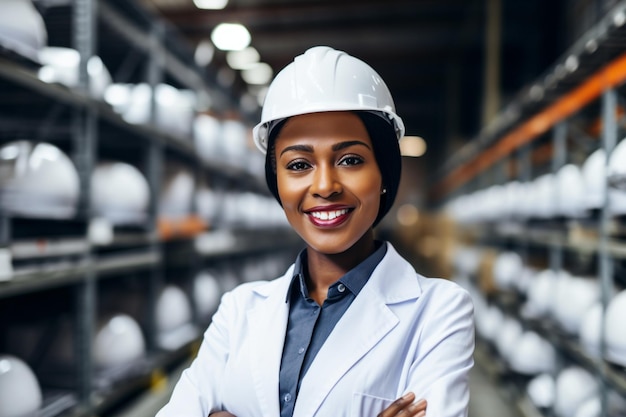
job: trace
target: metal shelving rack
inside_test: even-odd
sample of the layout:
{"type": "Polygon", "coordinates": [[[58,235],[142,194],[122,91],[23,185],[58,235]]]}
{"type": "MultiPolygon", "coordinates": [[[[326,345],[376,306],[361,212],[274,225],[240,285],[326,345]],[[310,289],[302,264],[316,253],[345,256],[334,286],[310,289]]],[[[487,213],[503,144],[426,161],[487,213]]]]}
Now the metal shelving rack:
{"type": "MultiPolygon", "coordinates": [[[[6,327],[14,305],[31,297],[40,297],[48,291],[67,295],[71,301],[65,308],[72,318],[73,349],[75,364],[71,371],[69,388],[57,389],[44,400],[43,416],[81,416],[106,415],[109,410],[132,397],[139,397],[149,389],[161,385],[196,353],[201,334],[173,350],[158,347],[155,314],[149,314],[143,328],[147,345],[147,357],[123,372],[108,377],[94,368],[91,345],[98,316],[100,288],[104,283],[138,276],[145,293],[148,311],[155,312],[157,295],[167,281],[167,268],[175,267],[177,256],[185,260],[186,274],[178,279],[188,290],[194,273],[208,267],[269,254],[291,255],[301,242],[292,232],[282,229],[228,230],[232,244],[210,248],[197,242],[220,238],[224,230],[198,230],[179,235],[165,236],[159,229],[158,200],[166,161],[171,157],[184,161],[197,177],[211,177],[218,184],[269,196],[264,182],[244,169],[216,161],[208,162],[198,157],[192,139],[169,133],[157,127],[154,94],[152,100],[152,121],[144,125],[130,124],[104,102],[88,95],[87,58],[99,54],[106,63],[106,55],[119,49],[128,49],[123,66],[122,74],[153,87],[166,80],[211,97],[214,110],[218,112],[236,112],[246,120],[256,115],[242,114],[233,93],[222,87],[205,70],[196,67],[186,47],[171,28],[132,0],[68,0],[55,3],[55,7],[64,7],[59,25],[69,32],[59,35],[80,53],[79,84],[76,89],[44,82],[37,76],[35,63],[5,51],[0,51],[0,84],[6,88],[0,101],[0,127],[12,132],[28,132],[41,141],[57,134],[71,138],[62,144],[71,156],[81,179],[81,198],[78,212],[74,218],[65,221],[30,219],[0,210],[0,256],[13,256],[13,261],[22,262],[34,258],[56,257],[64,261],[56,263],[34,263],[32,268],[19,268],[0,276],[0,351],[7,341],[1,330],[6,327]],[[151,192],[150,211],[145,223],[129,230],[114,228],[113,242],[105,246],[89,241],[88,231],[93,212],[90,202],[89,178],[107,142],[113,135],[127,138],[144,168],[151,192]],[[30,228],[41,228],[41,235],[30,233],[23,239],[15,233],[30,228]],[[109,51],[103,50],[103,36],[115,36],[109,51]],[[12,109],[11,93],[17,93],[21,101],[18,109],[12,109]],[[18,111],[33,105],[26,121],[20,119],[18,111]],[[145,63],[143,70],[127,70],[139,61],[145,63]]],[[[206,318],[193,317],[197,327],[206,326],[206,318]]]]}
{"type": "MultiPolygon", "coordinates": [[[[523,90],[478,137],[449,159],[432,189],[432,195],[443,202],[511,179],[528,183],[533,177],[546,172],[554,174],[564,165],[576,158],[576,146],[582,146],[582,154],[600,148],[605,151],[607,164],[619,136],[624,134],[623,121],[617,118],[619,105],[626,81],[626,57],[624,53],[626,2],[622,1],[567,51],[558,62],[533,84],[523,90]],[[590,117],[602,127],[596,139],[581,131],[576,122],[580,119],[588,121],[590,117]],[[534,160],[533,153],[543,147],[548,150],[549,158],[542,165],[534,160]],[[516,165],[517,173],[510,179],[504,173],[503,164],[516,165]]],[[[542,267],[558,271],[569,268],[567,255],[583,256],[594,261],[586,263],[590,275],[596,275],[604,312],[616,288],[626,288],[626,280],[616,274],[615,263],[626,258],[623,219],[615,219],[610,212],[608,192],[610,185],[607,180],[603,205],[599,212],[580,219],[522,220],[472,225],[461,230],[461,236],[480,247],[498,251],[511,250],[519,254],[527,265],[531,262],[529,254],[542,258],[542,267]]],[[[560,361],[579,365],[596,375],[601,387],[602,415],[608,416],[607,393],[611,390],[626,398],[626,371],[603,360],[591,358],[572,335],[567,334],[548,319],[537,321],[525,319],[520,314],[523,296],[509,291],[497,291],[487,296],[490,301],[520,321],[524,328],[535,331],[553,344],[559,353],[560,361]]],[[[513,373],[503,361],[494,360],[495,349],[478,337],[476,361],[485,367],[490,375],[506,386],[503,395],[510,397],[524,416],[552,416],[554,411],[536,409],[525,394],[525,387],[513,378],[509,381],[502,377],[513,373]]],[[[605,352],[604,338],[601,334],[601,353],[605,352]]]]}

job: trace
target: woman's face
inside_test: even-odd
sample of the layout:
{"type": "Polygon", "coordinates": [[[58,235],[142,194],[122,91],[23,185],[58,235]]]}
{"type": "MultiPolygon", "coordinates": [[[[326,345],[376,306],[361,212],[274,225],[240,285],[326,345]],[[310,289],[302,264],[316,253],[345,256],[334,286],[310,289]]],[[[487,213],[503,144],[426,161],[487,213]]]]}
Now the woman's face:
{"type": "Polygon", "coordinates": [[[358,116],[350,112],[327,112],[294,116],[286,122],[275,141],[276,170],[278,191],[285,213],[291,225],[312,249],[325,254],[341,253],[351,248],[372,226],[378,214],[382,187],[382,177],[376,161],[372,143],[367,131],[358,116]]]}

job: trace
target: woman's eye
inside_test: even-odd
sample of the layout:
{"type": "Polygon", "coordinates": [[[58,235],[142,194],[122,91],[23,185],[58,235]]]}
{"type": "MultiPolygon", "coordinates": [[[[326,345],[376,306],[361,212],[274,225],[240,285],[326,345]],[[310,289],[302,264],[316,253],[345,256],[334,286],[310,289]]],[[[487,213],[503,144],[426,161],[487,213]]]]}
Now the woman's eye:
{"type": "Polygon", "coordinates": [[[342,158],[339,163],[341,165],[346,165],[351,166],[360,164],[364,161],[361,157],[355,156],[349,156],[342,158]]]}
{"type": "Polygon", "coordinates": [[[292,162],[287,165],[287,169],[297,171],[299,171],[307,169],[310,165],[307,163],[303,161],[296,161],[292,162]]]}

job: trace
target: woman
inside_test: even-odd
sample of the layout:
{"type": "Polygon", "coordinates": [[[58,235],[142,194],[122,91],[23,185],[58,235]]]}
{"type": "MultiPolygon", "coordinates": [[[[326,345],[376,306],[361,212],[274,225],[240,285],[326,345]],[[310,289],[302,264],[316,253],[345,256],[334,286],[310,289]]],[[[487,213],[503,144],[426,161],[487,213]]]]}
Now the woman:
{"type": "Polygon", "coordinates": [[[398,188],[401,160],[398,143],[404,132],[402,121],[395,113],[392,98],[380,77],[365,62],[327,47],[315,47],[298,57],[275,77],[266,97],[261,123],[253,130],[257,146],[266,153],[266,178],[270,189],[281,205],[292,227],[307,245],[284,276],[270,282],[247,283],[226,294],[206,333],[196,361],[183,374],[169,402],[157,416],[319,417],[466,416],[469,397],[468,373],[473,364],[473,308],[467,292],[451,281],[423,278],[387,242],[376,241],[373,229],[390,209],[398,188]]]}

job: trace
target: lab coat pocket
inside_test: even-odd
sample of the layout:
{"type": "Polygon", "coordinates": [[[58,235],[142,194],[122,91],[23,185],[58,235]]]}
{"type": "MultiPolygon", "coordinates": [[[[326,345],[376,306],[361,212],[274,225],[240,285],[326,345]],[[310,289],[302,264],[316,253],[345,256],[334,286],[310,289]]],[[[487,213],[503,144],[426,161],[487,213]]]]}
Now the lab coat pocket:
{"type": "Polygon", "coordinates": [[[383,398],[363,393],[354,393],[352,398],[351,417],[375,417],[391,404],[395,400],[391,399],[383,398]]]}

